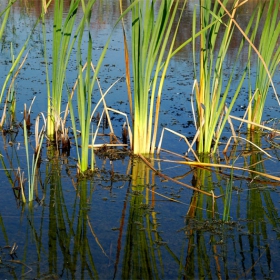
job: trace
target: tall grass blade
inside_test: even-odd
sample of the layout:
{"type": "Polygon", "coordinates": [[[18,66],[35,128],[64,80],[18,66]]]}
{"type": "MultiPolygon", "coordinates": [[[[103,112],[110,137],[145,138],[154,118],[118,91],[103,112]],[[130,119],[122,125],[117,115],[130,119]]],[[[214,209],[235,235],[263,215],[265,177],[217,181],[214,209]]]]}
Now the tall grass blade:
{"type": "Polygon", "coordinates": [[[17,0],[10,0],[6,7],[5,7],[3,11],[0,12],[0,19],[4,14],[4,17],[0,27],[0,41],[2,38],[3,34],[5,30],[6,25],[9,17],[11,8],[12,6],[16,1],[17,0]]]}

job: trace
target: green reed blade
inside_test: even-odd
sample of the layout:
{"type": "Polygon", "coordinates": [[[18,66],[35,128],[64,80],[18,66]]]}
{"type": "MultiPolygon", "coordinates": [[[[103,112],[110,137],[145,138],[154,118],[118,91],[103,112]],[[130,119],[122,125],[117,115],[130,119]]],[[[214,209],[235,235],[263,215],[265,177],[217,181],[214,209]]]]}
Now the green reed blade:
{"type": "Polygon", "coordinates": [[[28,139],[26,123],[25,118],[24,120],[23,126],[24,130],[24,143],[26,151],[27,170],[28,172],[28,187],[29,201],[33,200],[33,191],[31,189],[31,181],[30,183],[31,173],[29,161],[29,150],[28,145],[29,147],[28,139]]]}
{"type": "MultiPolygon", "coordinates": [[[[84,80],[82,71],[81,56],[80,52],[79,52],[77,60],[79,63],[79,82],[77,95],[78,103],[78,113],[81,130],[81,154],[80,171],[83,172],[87,170],[88,164],[88,149],[90,137],[91,113],[91,97],[92,93],[91,88],[91,62],[92,40],[89,32],[88,46],[87,63],[85,78],[84,80]]],[[[81,46],[81,39],[78,45],[81,46]]]]}
{"type": "Polygon", "coordinates": [[[3,14],[4,16],[4,17],[0,27],[0,41],[2,38],[3,34],[5,30],[6,25],[9,17],[11,8],[12,6],[16,1],[17,0],[10,0],[8,4],[2,12],[0,12],[0,18],[1,18],[3,14]]]}

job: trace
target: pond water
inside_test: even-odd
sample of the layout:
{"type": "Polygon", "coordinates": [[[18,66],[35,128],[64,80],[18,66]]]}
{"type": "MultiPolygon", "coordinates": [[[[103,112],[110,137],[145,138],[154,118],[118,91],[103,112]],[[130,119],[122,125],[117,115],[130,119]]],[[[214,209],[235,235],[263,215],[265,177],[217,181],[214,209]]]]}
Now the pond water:
{"type": "MultiPolygon", "coordinates": [[[[17,104],[16,120],[12,125],[7,118],[4,128],[8,131],[1,133],[0,148],[2,168],[0,172],[0,278],[5,279],[183,279],[246,279],[280,279],[280,242],[279,183],[275,180],[241,170],[233,171],[216,168],[198,168],[176,162],[189,148],[177,136],[166,133],[161,147],[177,154],[163,150],[158,158],[150,158],[150,164],[159,172],[155,173],[140,159],[131,157],[126,150],[107,150],[100,156],[96,155],[96,171],[85,179],[77,176],[77,155],[74,145],[68,155],[63,155],[44,142],[40,167],[36,171],[35,202],[23,204],[17,176],[18,167],[27,175],[27,162],[21,126],[24,104],[30,105],[34,97],[36,98],[32,107],[30,141],[34,147],[34,122],[38,113],[47,113],[47,93],[42,28],[40,24],[35,28],[27,48],[28,57],[15,82],[15,88],[17,104]],[[232,183],[233,189],[228,222],[222,222],[226,189],[232,183]],[[213,201],[213,197],[193,191],[190,187],[198,186],[221,197],[213,201]]],[[[186,47],[171,61],[162,101],[160,125],[181,133],[191,139],[195,133],[190,101],[193,83],[192,47],[186,47]]],[[[40,1],[22,1],[14,3],[1,43],[0,71],[1,86],[11,66],[11,42],[15,56],[23,45],[41,12],[40,1]]],[[[120,25],[115,31],[99,76],[101,85],[105,92],[116,79],[122,78],[110,91],[106,98],[107,105],[129,115],[125,77],[122,30],[120,25]]],[[[266,134],[261,132],[260,140],[264,149],[273,156],[272,160],[262,153],[245,144],[231,149],[233,159],[223,157],[213,160],[242,167],[251,165],[253,170],[279,176],[279,156],[277,138],[268,143],[266,134]]],[[[93,61],[97,60],[119,14],[119,2],[114,0],[97,0],[92,13],[93,61]]],[[[189,1],[179,32],[177,45],[191,35],[191,18],[194,6],[199,1],[189,1]]],[[[249,85],[245,83],[233,111],[234,116],[242,117],[246,108],[249,85]]],[[[271,90],[263,120],[270,120],[278,117],[279,107],[271,90]]],[[[51,67],[53,5],[50,5],[46,18],[49,63],[51,67]]],[[[76,52],[74,48],[66,76],[67,85],[71,88],[76,80],[76,52]]],[[[249,1],[239,12],[237,18],[242,24],[248,20],[257,1],[249,1]]],[[[111,115],[116,136],[121,137],[121,130],[126,118],[116,114],[111,115]]],[[[238,72],[244,68],[247,57],[245,53],[238,66],[233,86],[238,84],[238,72]]],[[[231,66],[239,43],[231,47],[226,63],[231,66]]],[[[98,138],[98,144],[108,143],[108,136],[98,138]]],[[[240,42],[242,35],[236,31],[233,42],[240,42]]],[[[68,100],[65,89],[62,105],[64,111],[68,100]]],[[[96,89],[92,103],[98,102],[100,94],[96,89]]],[[[274,79],[278,92],[280,81],[278,72],[274,79]]],[[[0,11],[6,6],[6,1],[0,1],[0,11]]],[[[224,137],[230,136],[230,129],[225,129],[224,137]]],[[[275,119],[270,125],[277,128],[278,123],[275,119]]],[[[109,133],[105,125],[102,132],[109,133]]],[[[127,5],[129,1],[123,1],[123,6],[127,5]]],[[[225,72],[225,85],[228,79],[225,72]]],[[[71,127],[70,117],[67,125],[71,127]]],[[[255,79],[254,70],[251,79],[255,79]]],[[[66,8],[70,1],[65,1],[66,8]]]]}

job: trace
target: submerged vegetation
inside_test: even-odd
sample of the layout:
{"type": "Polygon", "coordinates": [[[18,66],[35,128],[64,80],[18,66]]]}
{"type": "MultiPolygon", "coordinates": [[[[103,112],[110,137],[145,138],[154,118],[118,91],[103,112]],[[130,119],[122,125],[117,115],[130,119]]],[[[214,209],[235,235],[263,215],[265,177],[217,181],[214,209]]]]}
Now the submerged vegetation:
{"type": "MultiPolygon", "coordinates": [[[[39,271],[35,277],[56,277],[59,260],[64,259],[63,269],[69,273],[68,278],[77,278],[77,262],[82,276],[85,270],[89,278],[108,277],[107,271],[100,273],[101,266],[111,267],[115,278],[175,278],[164,265],[170,261],[177,271],[176,277],[216,278],[245,277],[256,267],[260,276],[271,277],[270,257],[271,251],[267,239],[267,231],[273,229],[275,233],[274,246],[279,238],[279,216],[272,193],[279,184],[280,177],[267,168],[266,161],[279,160],[277,120],[266,122],[263,118],[268,98],[274,98],[279,103],[274,78],[279,68],[280,52],[279,41],[280,29],[279,16],[280,0],[259,1],[248,22],[240,22],[237,15],[249,2],[237,0],[196,1],[191,13],[186,13],[190,1],[166,0],[118,0],[118,12],[112,28],[103,42],[99,43],[99,28],[92,27],[100,21],[94,12],[99,2],[104,6],[103,0],[42,1],[40,11],[21,47],[9,43],[11,56],[1,89],[0,101],[2,110],[1,130],[3,138],[0,160],[7,180],[23,213],[25,202],[29,202],[28,222],[35,240],[37,262],[48,252],[49,276],[39,271]],[[19,74],[24,75],[24,66],[32,49],[29,45],[35,32],[39,32],[44,67],[42,87],[44,109],[35,116],[34,133],[31,107],[39,104],[41,96],[32,99],[30,110],[24,108],[22,120],[17,119],[19,94],[15,85],[19,74]],[[177,99],[168,95],[172,90],[169,79],[173,70],[172,62],[186,47],[189,57],[180,57],[183,61],[191,59],[192,75],[182,75],[181,92],[188,114],[180,116],[186,123],[189,116],[193,129],[188,131],[185,124],[178,132],[172,126],[173,120],[165,120],[162,105],[167,99],[169,107],[179,107],[177,99]],[[114,35],[121,27],[122,50],[124,54],[123,66],[116,80],[110,80],[110,67],[104,61],[110,58],[110,47],[114,48],[114,35]],[[112,225],[112,231],[118,233],[117,244],[102,245],[102,239],[112,238],[111,233],[101,237],[95,231],[90,216],[91,208],[104,217],[96,219],[101,223],[110,222],[111,215],[120,223],[112,225]],[[101,192],[104,205],[108,199],[114,203],[115,188],[125,197],[118,205],[101,211],[101,202],[92,196],[94,192],[101,192]],[[172,239],[169,220],[160,219],[158,211],[162,213],[176,211],[177,207],[184,207],[171,218],[182,241],[172,239]],[[248,236],[252,263],[237,260],[238,249],[244,254],[242,239],[248,236]],[[126,84],[125,100],[117,100],[121,108],[111,106],[110,99],[116,99],[118,83],[125,78],[126,84]],[[185,145],[172,144],[166,152],[161,146],[166,133],[185,140],[185,145]],[[75,198],[69,198],[63,188],[63,170],[75,191],[75,198]],[[40,227],[34,221],[34,200],[42,207],[40,227]],[[244,116],[236,115],[239,100],[244,97],[245,92],[244,116]],[[96,250],[102,254],[102,265],[94,262],[96,250]],[[231,251],[226,248],[234,244],[235,256],[230,256],[231,251]],[[257,264],[263,255],[267,256],[264,264],[257,264]],[[111,266],[113,249],[116,254],[115,263],[111,266]],[[160,233],[161,222],[168,232],[160,233]],[[185,85],[186,81],[192,85],[192,93],[185,85]],[[63,256],[56,256],[58,244],[63,256]],[[242,222],[247,219],[252,222],[243,227],[242,222]],[[71,199],[72,211],[65,206],[71,199]],[[48,232],[42,230],[48,220],[48,232]],[[235,52],[231,53],[231,44],[235,44],[235,52]],[[240,40],[233,41],[237,32],[240,40]],[[122,262],[122,270],[118,270],[118,264],[122,262]],[[242,265],[243,271],[240,275],[238,268],[242,265]],[[102,88],[109,83],[107,91],[102,88]],[[117,214],[121,210],[121,219],[117,214]],[[94,250],[90,245],[94,241],[94,250]]],[[[6,31],[12,9],[17,1],[10,0],[0,7],[0,38],[4,49],[6,31]]],[[[11,269],[3,252],[10,242],[0,213],[0,224],[7,246],[0,250],[0,268],[11,269]]],[[[23,260],[17,264],[23,265],[22,276],[33,271],[23,260]]],[[[17,248],[15,244],[8,254],[14,259],[17,248]]],[[[26,241],[23,254],[27,257],[29,249],[26,241]]]]}

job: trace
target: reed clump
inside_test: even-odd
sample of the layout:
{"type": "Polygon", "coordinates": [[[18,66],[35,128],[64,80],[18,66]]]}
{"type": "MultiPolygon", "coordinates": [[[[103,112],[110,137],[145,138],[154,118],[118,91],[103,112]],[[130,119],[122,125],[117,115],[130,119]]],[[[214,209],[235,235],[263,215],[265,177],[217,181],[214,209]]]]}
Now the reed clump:
{"type": "MultiPolygon", "coordinates": [[[[256,34],[259,30],[260,24],[262,20],[264,21],[258,46],[257,47],[259,54],[257,62],[257,77],[254,84],[250,86],[249,95],[248,120],[257,124],[261,124],[267,98],[271,84],[274,90],[274,97],[280,106],[280,102],[272,81],[274,75],[279,65],[280,57],[280,45],[279,47],[280,29],[279,15],[280,1],[278,0],[272,0],[259,3],[256,9],[258,14],[253,34],[252,42],[256,41],[256,34]],[[254,86],[254,92],[251,91],[254,86]]],[[[248,124],[249,129],[253,130],[258,129],[254,124],[248,124]]],[[[251,58],[251,51],[252,47],[250,45],[249,54],[249,58],[251,58]]]]}
{"type": "MultiPolygon", "coordinates": [[[[140,1],[136,0],[131,2],[132,18],[132,57],[134,89],[134,98],[129,97],[129,100],[134,99],[133,122],[133,153],[140,154],[154,153],[158,126],[161,98],[164,83],[167,71],[174,45],[176,36],[180,22],[180,18],[173,34],[171,32],[174,22],[176,13],[179,11],[179,1],[173,1],[165,0],[161,1],[157,13],[155,10],[155,0],[149,1],[140,1]],[[170,39],[172,44],[167,45],[170,39]]],[[[183,11],[187,1],[183,1],[183,11]]]]}

